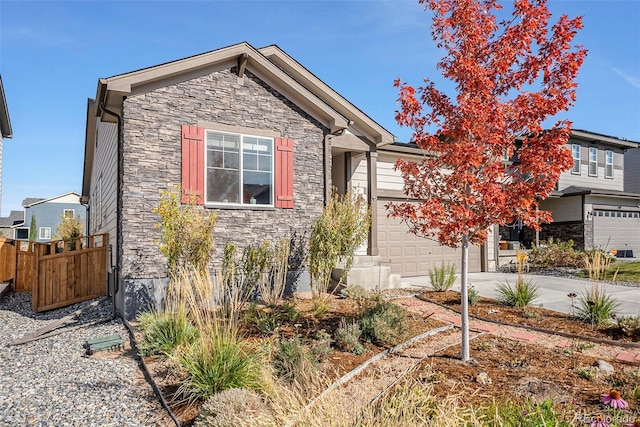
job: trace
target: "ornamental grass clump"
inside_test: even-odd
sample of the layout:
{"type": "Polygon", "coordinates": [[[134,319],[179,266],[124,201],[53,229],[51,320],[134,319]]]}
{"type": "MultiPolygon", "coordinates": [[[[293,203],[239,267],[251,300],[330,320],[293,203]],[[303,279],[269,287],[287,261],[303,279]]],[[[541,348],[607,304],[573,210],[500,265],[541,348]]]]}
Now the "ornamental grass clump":
{"type": "Polygon", "coordinates": [[[517,278],[514,287],[508,282],[497,285],[497,291],[499,295],[498,301],[504,305],[515,307],[528,307],[539,295],[539,290],[533,282],[524,278],[524,270],[527,265],[528,255],[523,251],[517,250],[516,255],[517,278]]]}
{"type": "Polygon", "coordinates": [[[360,343],[360,339],[362,332],[358,323],[354,322],[347,323],[345,318],[341,318],[339,326],[334,333],[334,340],[337,347],[341,351],[357,353],[364,349],[360,343]]]}
{"type": "Polygon", "coordinates": [[[619,304],[606,290],[606,283],[601,283],[600,279],[608,268],[611,260],[600,251],[594,251],[584,255],[585,264],[589,273],[590,287],[582,293],[578,300],[578,305],[576,309],[576,316],[583,321],[592,325],[598,326],[610,321],[618,308],[619,304]]]}
{"type": "Polygon", "coordinates": [[[290,338],[281,338],[276,342],[273,357],[273,366],[277,376],[290,382],[305,383],[309,381],[315,374],[316,368],[315,361],[316,359],[312,352],[305,346],[299,336],[295,336],[290,338]]]}
{"type": "Polygon", "coordinates": [[[198,338],[198,330],[187,317],[184,310],[177,310],[179,311],[160,313],[155,311],[142,313],[138,316],[139,328],[143,333],[143,337],[138,346],[141,356],[159,355],[172,356],[175,350],[179,347],[191,344],[198,338]]]}
{"type": "Polygon", "coordinates": [[[444,265],[444,262],[442,262],[440,267],[435,267],[429,270],[429,276],[431,285],[434,291],[439,292],[443,292],[449,290],[453,285],[455,281],[455,264],[444,265]]]}
{"type": "Polygon", "coordinates": [[[310,276],[310,285],[314,302],[324,298],[330,287],[332,272],[341,257],[344,263],[344,270],[338,284],[348,275],[353,263],[353,257],[356,250],[365,243],[368,236],[371,213],[369,206],[361,195],[348,193],[344,195],[340,195],[335,192],[329,200],[320,217],[314,222],[308,245],[308,264],[310,276]]]}

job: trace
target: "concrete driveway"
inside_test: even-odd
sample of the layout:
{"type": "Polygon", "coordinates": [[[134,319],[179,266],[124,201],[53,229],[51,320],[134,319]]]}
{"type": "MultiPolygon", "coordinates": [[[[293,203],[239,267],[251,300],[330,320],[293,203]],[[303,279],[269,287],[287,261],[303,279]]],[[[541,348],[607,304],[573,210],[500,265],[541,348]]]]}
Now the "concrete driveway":
{"type": "MultiPolygon", "coordinates": [[[[540,296],[533,303],[548,309],[571,314],[571,300],[567,295],[573,292],[579,296],[591,286],[587,280],[574,279],[528,274],[524,276],[537,285],[540,291],[540,296]]],[[[482,297],[497,298],[496,285],[502,283],[515,284],[517,275],[513,273],[485,272],[487,273],[469,273],[468,280],[482,297]]],[[[618,315],[633,316],[640,315],[640,287],[633,287],[610,284],[606,284],[604,289],[619,302],[618,315]]],[[[430,282],[428,276],[402,278],[402,286],[409,286],[430,287],[430,282]]],[[[460,291],[460,278],[459,273],[452,290],[460,291]]],[[[579,302],[576,297],[575,303],[579,302]]]]}

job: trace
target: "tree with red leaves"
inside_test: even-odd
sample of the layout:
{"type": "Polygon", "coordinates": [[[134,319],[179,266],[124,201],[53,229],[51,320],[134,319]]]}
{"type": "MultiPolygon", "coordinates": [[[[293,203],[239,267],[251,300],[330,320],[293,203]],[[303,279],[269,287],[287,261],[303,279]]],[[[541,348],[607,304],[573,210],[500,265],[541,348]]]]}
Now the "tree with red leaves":
{"type": "Polygon", "coordinates": [[[539,223],[551,221],[550,213],[537,209],[540,200],[550,194],[561,173],[572,166],[572,157],[565,145],[570,135],[571,122],[560,119],[548,129],[541,127],[544,120],[570,108],[576,97],[576,76],[586,54],[584,47],[571,45],[573,37],[582,26],[581,16],[571,19],[564,15],[553,25],[549,23],[551,15],[544,0],[515,0],[510,19],[498,22],[495,13],[502,9],[496,0],[418,0],[434,14],[431,34],[438,47],[447,53],[437,65],[445,78],[455,82],[457,95],[455,99],[440,90],[428,79],[417,89],[396,79],[395,85],[399,90],[400,110],[395,112],[397,122],[412,129],[414,142],[422,149],[424,156],[421,162],[398,160],[395,166],[403,175],[405,195],[420,202],[401,202],[388,204],[389,215],[401,218],[416,235],[437,239],[443,245],[461,248],[462,361],[469,360],[467,280],[469,244],[482,245],[486,240],[489,227],[519,219],[526,225],[539,230],[539,223]]]}

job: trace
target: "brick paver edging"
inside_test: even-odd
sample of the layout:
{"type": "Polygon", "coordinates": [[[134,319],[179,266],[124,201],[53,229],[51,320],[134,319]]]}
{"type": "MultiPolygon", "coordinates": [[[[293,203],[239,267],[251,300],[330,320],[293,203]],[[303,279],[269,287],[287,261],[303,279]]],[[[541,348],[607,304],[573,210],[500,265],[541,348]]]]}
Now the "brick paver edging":
{"type": "MultiPolygon", "coordinates": [[[[550,330],[533,326],[522,325],[506,322],[502,322],[482,317],[469,314],[469,317],[474,319],[499,325],[521,328],[528,330],[575,339],[593,342],[593,343],[604,344],[621,347],[640,349],[640,343],[630,342],[624,342],[594,337],[584,336],[558,331],[550,330]]],[[[434,300],[419,295],[415,295],[416,299],[433,304],[460,314],[461,312],[434,300]]]]}

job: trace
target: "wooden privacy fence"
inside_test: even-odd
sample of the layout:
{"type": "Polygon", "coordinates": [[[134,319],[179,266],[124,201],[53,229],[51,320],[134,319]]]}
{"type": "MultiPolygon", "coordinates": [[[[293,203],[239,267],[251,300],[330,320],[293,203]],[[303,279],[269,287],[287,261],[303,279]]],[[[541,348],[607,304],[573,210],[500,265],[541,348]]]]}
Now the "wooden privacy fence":
{"type": "MultiPolygon", "coordinates": [[[[32,291],[32,309],[37,312],[48,310],[107,295],[107,275],[108,233],[65,240],[44,243],[36,243],[24,241],[15,241],[14,284],[16,292],[32,291]]],[[[0,252],[0,263],[2,259],[2,252],[0,252]]]]}
{"type": "Polygon", "coordinates": [[[16,251],[16,242],[9,239],[0,238],[0,283],[8,282],[15,279],[16,251]]]}

